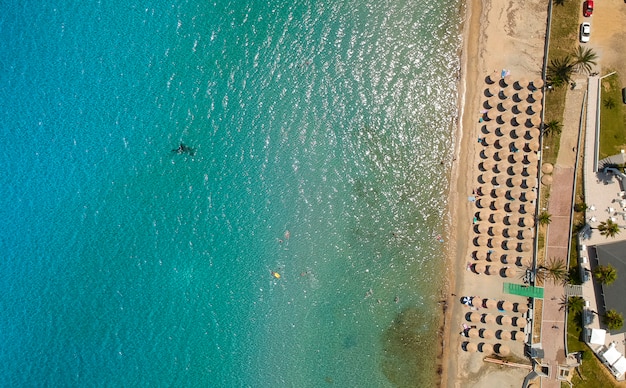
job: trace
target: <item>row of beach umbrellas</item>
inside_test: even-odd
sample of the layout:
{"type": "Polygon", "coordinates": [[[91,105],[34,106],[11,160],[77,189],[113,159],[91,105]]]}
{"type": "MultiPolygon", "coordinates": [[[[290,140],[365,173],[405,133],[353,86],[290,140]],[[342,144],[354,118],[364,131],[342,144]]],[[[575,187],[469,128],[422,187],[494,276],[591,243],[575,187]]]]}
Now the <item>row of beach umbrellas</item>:
{"type": "Polygon", "coordinates": [[[466,320],[472,323],[497,324],[503,326],[513,326],[517,327],[522,328],[526,327],[527,323],[526,318],[522,317],[512,317],[508,315],[496,315],[489,313],[485,313],[471,312],[466,315],[466,320]]]}
{"type": "Polygon", "coordinates": [[[513,312],[522,313],[526,313],[529,309],[527,303],[516,303],[506,300],[500,300],[489,298],[482,298],[477,296],[473,296],[472,301],[473,305],[476,306],[489,309],[495,309],[513,312]]]}
{"type": "MultiPolygon", "coordinates": [[[[503,264],[507,266],[528,267],[532,265],[532,259],[529,254],[514,252],[514,254],[508,254],[508,252],[502,253],[496,253],[494,250],[488,251],[483,250],[487,247],[480,247],[472,253],[472,257],[474,260],[473,264],[481,263],[489,265],[503,264]]],[[[506,272],[504,277],[512,277],[510,276],[506,276],[506,272]]],[[[476,269],[480,270],[481,266],[476,269]]]]}
{"type": "Polygon", "coordinates": [[[534,233],[533,229],[528,228],[508,227],[504,225],[500,224],[478,223],[474,225],[474,231],[479,234],[484,235],[488,235],[492,237],[499,237],[501,236],[509,239],[516,238],[520,240],[529,239],[534,237],[534,233]]]}
{"type": "Polygon", "coordinates": [[[484,328],[479,329],[477,328],[471,328],[465,333],[466,337],[473,338],[491,339],[495,338],[499,340],[511,340],[515,338],[515,340],[523,339],[523,333],[520,331],[516,331],[500,330],[494,331],[490,329],[484,328]]]}
{"type": "Polygon", "coordinates": [[[507,87],[511,86],[517,90],[522,90],[526,89],[530,91],[535,91],[539,90],[544,86],[544,82],[542,78],[538,77],[531,79],[523,77],[514,78],[509,74],[504,73],[500,71],[495,70],[487,76],[485,80],[486,83],[492,85],[499,85],[502,87],[507,87]]]}
{"type": "Polygon", "coordinates": [[[501,356],[506,356],[510,354],[510,349],[507,345],[496,343],[498,344],[493,345],[489,343],[482,342],[478,343],[467,341],[462,343],[462,349],[466,351],[471,353],[479,351],[485,354],[491,354],[495,353],[501,356]]]}
{"type": "Polygon", "coordinates": [[[507,214],[503,212],[495,211],[484,211],[482,210],[475,213],[476,222],[488,222],[492,224],[504,224],[504,227],[511,226],[528,227],[532,227],[536,224],[533,217],[515,216],[507,214]]]}

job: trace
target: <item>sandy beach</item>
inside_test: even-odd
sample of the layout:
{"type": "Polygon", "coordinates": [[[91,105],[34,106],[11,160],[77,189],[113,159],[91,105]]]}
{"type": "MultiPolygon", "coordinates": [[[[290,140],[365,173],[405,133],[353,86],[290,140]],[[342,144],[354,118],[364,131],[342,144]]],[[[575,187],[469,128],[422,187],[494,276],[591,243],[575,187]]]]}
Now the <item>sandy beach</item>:
{"type": "MultiPolygon", "coordinates": [[[[475,1],[466,1],[461,77],[459,83],[459,113],[460,119],[451,181],[450,204],[450,242],[448,247],[449,271],[455,275],[450,278],[443,343],[442,387],[519,387],[529,370],[498,365],[482,361],[488,354],[480,352],[465,352],[461,346],[468,339],[460,335],[469,310],[459,300],[462,295],[480,295],[481,297],[523,303],[523,298],[502,293],[503,278],[479,274],[467,270],[474,248],[473,240],[475,236],[472,220],[477,209],[468,199],[473,193],[477,184],[480,146],[475,140],[480,132],[481,105],[484,99],[485,77],[505,69],[515,78],[535,79],[541,75],[547,11],[545,2],[534,0],[522,3],[507,0],[475,1]]],[[[521,343],[511,346],[513,356],[522,360],[521,343]]]]}

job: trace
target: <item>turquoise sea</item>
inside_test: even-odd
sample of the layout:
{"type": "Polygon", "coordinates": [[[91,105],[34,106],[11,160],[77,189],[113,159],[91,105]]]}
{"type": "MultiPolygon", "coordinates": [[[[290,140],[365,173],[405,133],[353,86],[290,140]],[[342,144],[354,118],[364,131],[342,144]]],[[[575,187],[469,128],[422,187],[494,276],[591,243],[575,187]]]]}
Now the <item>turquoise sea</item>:
{"type": "Polygon", "coordinates": [[[0,309],[0,386],[45,386],[352,387],[435,386],[441,291],[444,275],[443,246],[434,236],[446,236],[446,195],[456,116],[462,1],[458,0],[328,0],[196,0],[152,1],[7,0],[0,2],[0,132],[1,148],[0,309]],[[172,152],[183,142],[190,152],[172,152]]]}

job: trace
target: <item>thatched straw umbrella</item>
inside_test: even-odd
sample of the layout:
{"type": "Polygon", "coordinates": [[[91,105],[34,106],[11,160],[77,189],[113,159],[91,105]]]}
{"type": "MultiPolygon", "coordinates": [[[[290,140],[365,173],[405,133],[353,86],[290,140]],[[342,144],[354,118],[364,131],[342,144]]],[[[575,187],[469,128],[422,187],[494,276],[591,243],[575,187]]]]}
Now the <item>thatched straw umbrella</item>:
{"type": "MultiPolygon", "coordinates": [[[[524,209],[524,211],[525,213],[530,215],[534,214],[536,209],[536,205],[534,203],[530,203],[528,202],[521,205],[524,209]]],[[[521,210],[520,211],[521,213],[521,210]]]]}
{"type": "Polygon", "coordinates": [[[515,337],[515,341],[519,342],[523,342],[525,341],[525,337],[523,332],[521,331],[516,331],[514,332],[515,337]]]}
{"type": "Polygon", "coordinates": [[[485,304],[485,307],[489,309],[493,309],[497,308],[497,301],[494,299],[488,299],[485,304]]]}
{"type": "Polygon", "coordinates": [[[519,153],[510,153],[512,154],[508,155],[507,161],[512,164],[514,164],[520,162],[523,158],[523,154],[519,153]]]}
{"type": "Polygon", "coordinates": [[[473,266],[474,272],[478,274],[482,274],[485,272],[486,268],[486,264],[483,262],[476,262],[473,266]]]}
{"type": "Polygon", "coordinates": [[[550,175],[544,175],[543,177],[542,175],[541,182],[542,184],[547,186],[552,184],[553,180],[552,176],[550,175]]]}
{"type": "Polygon", "coordinates": [[[510,98],[503,101],[499,104],[498,109],[501,111],[509,111],[515,104],[515,102],[511,99],[510,98]]]}
{"type": "Polygon", "coordinates": [[[513,303],[509,301],[504,301],[502,304],[502,309],[506,311],[512,311],[513,309],[513,303]]]}
{"type": "Polygon", "coordinates": [[[497,343],[494,347],[495,352],[499,355],[502,356],[506,356],[510,354],[510,349],[508,346],[501,344],[497,343]]]}
{"type": "Polygon", "coordinates": [[[496,338],[500,339],[501,340],[510,340],[511,338],[511,334],[509,331],[505,330],[498,330],[496,333],[496,338]]]}
{"type": "Polygon", "coordinates": [[[492,345],[488,343],[481,343],[480,342],[479,347],[480,352],[487,354],[492,354],[493,352],[493,345],[492,345]]]}
{"type": "Polygon", "coordinates": [[[521,77],[515,81],[514,84],[515,89],[520,90],[527,88],[529,81],[528,79],[524,77],[521,77]]]}
{"type": "Polygon", "coordinates": [[[522,102],[526,100],[528,98],[529,92],[528,90],[520,90],[512,97],[516,100],[520,102],[522,102]]]}
{"type": "Polygon", "coordinates": [[[478,223],[474,225],[474,231],[477,233],[481,234],[485,234],[487,233],[489,229],[489,225],[485,223],[478,223]]]}
{"type": "Polygon", "coordinates": [[[511,184],[509,187],[520,187],[524,179],[525,178],[520,175],[518,175],[511,177],[509,180],[511,184]]]}
{"type": "Polygon", "coordinates": [[[510,316],[506,315],[500,315],[498,321],[499,319],[500,324],[504,326],[505,325],[511,325],[512,323],[512,319],[510,316]]]}
{"type": "Polygon", "coordinates": [[[495,236],[501,236],[503,231],[503,228],[501,224],[497,224],[491,227],[491,234],[495,236]]]}
{"type": "Polygon", "coordinates": [[[523,229],[520,231],[520,235],[522,239],[529,239],[534,237],[534,230],[532,229],[523,229]]]}
{"type": "Polygon", "coordinates": [[[480,333],[479,334],[479,330],[475,328],[473,328],[469,330],[467,334],[469,338],[478,338],[480,333]]]}
{"type": "Polygon", "coordinates": [[[529,116],[528,121],[530,122],[530,126],[533,127],[539,127],[541,123],[541,116],[539,115],[531,115],[533,116],[529,116]]]}
{"type": "Polygon", "coordinates": [[[515,309],[516,312],[524,314],[525,313],[529,310],[529,308],[527,304],[518,303],[515,309]]]}
{"type": "Polygon", "coordinates": [[[507,267],[505,271],[505,276],[508,278],[514,278],[516,275],[516,270],[511,267],[507,267]]]}
{"type": "Polygon", "coordinates": [[[491,191],[492,196],[499,197],[504,197],[506,194],[506,188],[501,186],[500,187],[494,188],[492,192],[491,191]]]}
{"type": "Polygon", "coordinates": [[[526,319],[521,317],[515,317],[515,320],[513,321],[513,325],[517,327],[523,328],[527,326],[527,322],[528,323],[526,319]]]}
{"type": "Polygon", "coordinates": [[[505,215],[503,212],[493,212],[489,218],[489,221],[493,223],[502,223],[504,219],[505,215]]]}
{"type": "Polygon", "coordinates": [[[477,352],[478,348],[478,346],[476,343],[472,342],[464,342],[464,348],[466,352],[472,353],[477,352]]]}
{"type": "Polygon", "coordinates": [[[498,119],[497,120],[502,123],[506,123],[505,124],[509,123],[514,116],[514,114],[510,111],[507,110],[507,111],[501,113],[498,119]]]}
{"type": "Polygon", "coordinates": [[[495,70],[487,76],[486,82],[490,84],[497,84],[500,80],[502,78],[501,76],[501,72],[495,70]]]}
{"type": "Polygon", "coordinates": [[[531,127],[527,129],[527,132],[524,137],[527,139],[539,138],[541,134],[541,130],[537,127],[531,127]]]}
{"type": "Polygon", "coordinates": [[[475,239],[475,243],[478,245],[476,246],[487,246],[487,245],[489,241],[489,237],[485,235],[481,235],[483,236],[479,236],[475,239]]]}
{"type": "Polygon", "coordinates": [[[524,170],[524,165],[520,163],[516,163],[516,164],[511,165],[508,170],[509,175],[517,175],[521,174],[524,170]]]}
{"type": "Polygon", "coordinates": [[[489,339],[493,338],[495,334],[492,330],[483,328],[484,329],[480,329],[479,334],[481,338],[485,339],[489,339]]]}
{"type": "Polygon", "coordinates": [[[482,316],[483,315],[477,312],[473,312],[469,314],[469,321],[475,323],[481,322],[480,321],[482,316]]]}
{"type": "Polygon", "coordinates": [[[495,199],[492,204],[493,207],[498,210],[503,209],[505,205],[509,202],[505,197],[499,197],[495,199]]]}
{"type": "Polygon", "coordinates": [[[543,92],[538,90],[539,91],[534,91],[532,94],[532,99],[535,101],[540,102],[543,97],[543,92]]]}
{"type": "Polygon", "coordinates": [[[540,143],[538,138],[533,138],[526,143],[528,150],[533,151],[538,151],[540,146],[540,143]]]}
{"type": "Polygon", "coordinates": [[[484,159],[491,159],[497,151],[492,148],[486,147],[488,148],[483,148],[481,152],[481,157],[484,159]]]}
{"type": "Polygon", "coordinates": [[[540,113],[542,109],[542,105],[540,101],[536,101],[528,105],[528,109],[532,112],[534,112],[531,114],[538,114],[540,113]]]}
{"type": "Polygon", "coordinates": [[[490,133],[483,135],[482,138],[486,144],[487,143],[489,145],[493,145],[498,138],[498,137],[494,132],[490,132],[490,133]]]}
{"type": "Polygon", "coordinates": [[[525,181],[525,186],[530,189],[538,187],[537,186],[537,178],[533,176],[529,176],[531,177],[527,177],[523,180],[525,181]]]}
{"type": "Polygon", "coordinates": [[[517,114],[512,118],[511,123],[512,126],[517,127],[521,125],[525,122],[523,117],[521,115],[517,115],[517,114]]]}
{"type": "Polygon", "coordinates": [[[493,169],[496,165],[496,162],[492,159],[486,159],[481,162],[480,165],[482,171],[485,171],[493,169]]]}
{"type": "Polygon", "coordinates": [[[536,192],[531,190],[532,191],[529,191],[525,192],[524,197],[529,201],[533,201],[537,199],[537,194],[536,192]]]}
{"type": "Polygon", "coordinates": [[[544,85],[544,82],[542,78],[537,77],[537,78],[532,79],[532,81],[528,85],[531,90],[537,89],[541,89],[544,85]]]}
{"type": "Polygon", "coordinates": [[[512,85],[514,80],[513,80],[511,75],[510,74],[506,74],[500,81],[500,84],[506,87],[507,86],[512,85]]]}
{"type": "Polygon", "coordinates": [[[486,315],[485,313],[483,319],[485,323],[490,324],[492,324],[496,322],[496,316],[492,314],[487,313],[486,315]]]}
{"type": "Polygon", "coordinates": [[[491,85],[487,87],[486,87],[484,91],[484,95],[488,97],[497,96],[500,90],[501,89],[499,85],[491,85]]]}
{"type": "Polygon", "coordinates": [[[488,110],[482,115],[488,120],[495,120],[499,113],[496,109],[490,109],[492,110],[488,110]]]}
{"type": "Polygon", "coordinates": [[[515,199],[519,199],[522,193],[522,189],[520,186],[516,186],[512,188],[511,187],[508,193],[509,197],[515,199]]]}
{"type": "Polygon", "coordinates": [[[532,251],[533,245],[529,242],[523,242],[520,244],[520,248],[521,252],[530,252],[532,251]]]}
{"type": "Polygon", "coordinates": [[[552,173],[554,168],[552,164],[548,163],[544,163],[541,169],[542,173],[547,174],[548,174],[552,173]]]}
{"type": "Polygon", "coordinates": [[[524,256],[526,257],[522,257],[520,261],[521,266],[525,267],[529,267],[532,266],[533,262],[532,258],[528,257],[524,256]]]}

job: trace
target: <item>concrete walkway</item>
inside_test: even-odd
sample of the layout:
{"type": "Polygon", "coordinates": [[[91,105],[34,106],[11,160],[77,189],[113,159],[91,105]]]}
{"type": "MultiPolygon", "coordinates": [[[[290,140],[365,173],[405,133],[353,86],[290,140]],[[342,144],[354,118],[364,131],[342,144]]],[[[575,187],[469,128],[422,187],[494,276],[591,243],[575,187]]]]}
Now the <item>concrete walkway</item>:
{"type": "MultiPolygon", "coordinates": [[[[576,79],[577,89],[567,91],[563,127],[561,136],[559,153],[553,174],[553,183],[550,188],[547,210],[551,215],[551,223],[547,226],[545,256],[546,260],[557,259],[567,260],[567,250],[570,238],[570,219],[572,210],[572,201],[574,190],[574,179],[579,129],[579,123],[586,85],[586,79],[576,79]]],[[[560,376],[559,365],[565,366],[566,357],[565,350],[565,313],[560,304],[565,292],[563,284],[555,284],[548,280],[545,284],[544,295],[541,341],[544,352],[544,365],[549,367],[549,378],[542,378],[542,388],[555,387],[560,388],[560,376]]]]}

